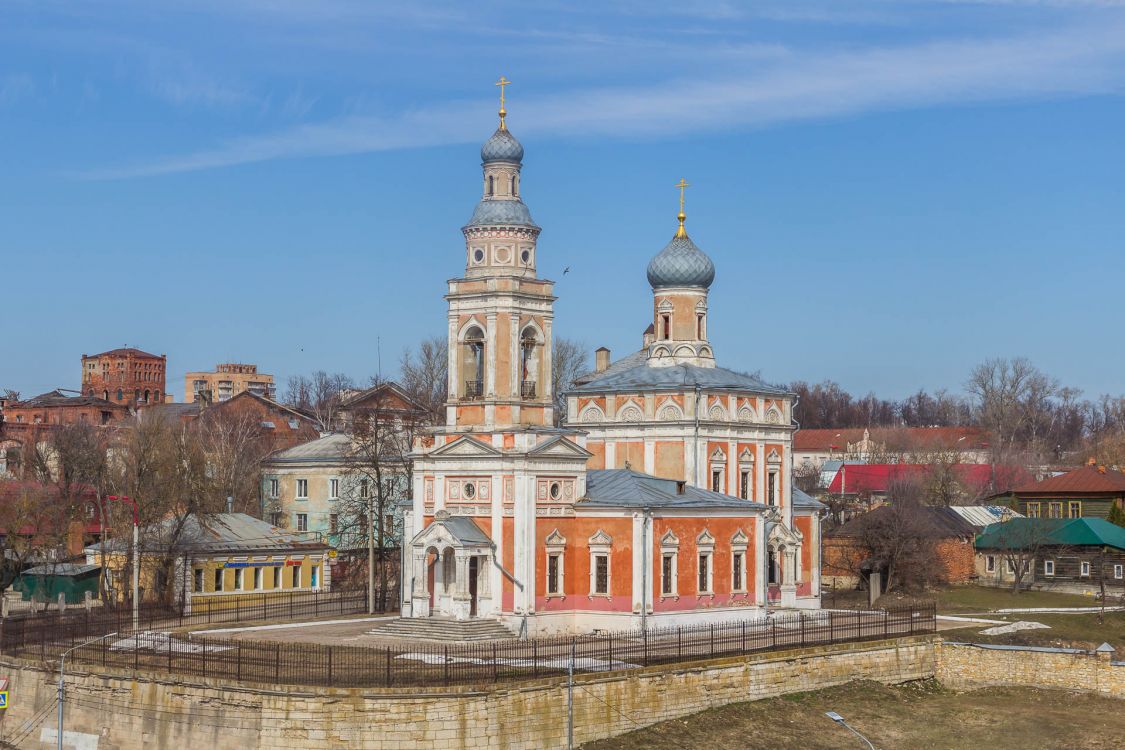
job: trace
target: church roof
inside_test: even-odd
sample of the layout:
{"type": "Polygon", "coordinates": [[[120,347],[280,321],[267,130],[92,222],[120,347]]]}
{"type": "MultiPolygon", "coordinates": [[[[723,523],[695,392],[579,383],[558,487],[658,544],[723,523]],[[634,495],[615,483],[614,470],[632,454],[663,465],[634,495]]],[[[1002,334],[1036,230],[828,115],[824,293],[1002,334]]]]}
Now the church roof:
{"type": "Polygon", "coordinates": [[[650,284],[654,289],[670,287],[698,287],[709,288],[715,277],[715,267],[713,261],[684,233],[673,238],[650,262],[647,269],[647,277],[650,284]]]}
{"type": "Polygon", "coordinates": [[[614,391],[633,391],[649,389],[671,389],[682,390],[698,386],[709,390],[722,389],[744,391],[766,394],[786,395],[790,392],[786,388],[770,385],[755,377],[720,367],[704,367],[688,364],[679,364],[668,366],[650,366],[643,361],[623,369],[610,368],[596,377],[576,385],[571,389],[571,393],[598,393],[614,391]]]}
{"type": "Polygon", "coordinates": [[[531,216],[528,208],[522,200],[483,199],[476,206],[467,226],[508,225],[520,225],[538,228],[531,216]]]}
{"type": "Polygon", "coordinates": [[[520,143],[506,127],[500,127],[494,133],[481,147],[481,161],[485,163],[496,161],[521,162],[525,151],[520,143]]]}
{"type": "Polygon", "coordinates": [[[677,508],[743,509],[747,511],[761,511],[766,505],[695,487],[684,482],[656,477],[627,469],[610,470],[592,470],[587,473],[587,487],[585,497],[578,501],[577,506],[677,508]]]}

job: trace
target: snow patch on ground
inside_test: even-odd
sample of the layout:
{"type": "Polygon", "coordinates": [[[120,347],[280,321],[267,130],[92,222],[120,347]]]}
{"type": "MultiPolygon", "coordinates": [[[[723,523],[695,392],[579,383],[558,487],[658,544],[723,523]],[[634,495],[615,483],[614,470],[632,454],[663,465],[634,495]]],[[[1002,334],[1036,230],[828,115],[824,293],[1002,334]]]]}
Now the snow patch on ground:
{"type": "MultiPolygon", "coordinates": [[[[173,639],[168,633],[152,632],[143,632],[133,636],[113,641],[109,646],[110,651],[153,651],[163,653],[201,653],[205,647],[201,644],[173,639]]],[[[211,653],[231,650],[231,646],[218,646],[212,643],[206,646],[206,652],[211,653]]]]}
{"type": "MultiPolygon", "coordinates": [[[[616,660],[609,660],[590,657],[578,656],[574,662],[574,669],[579,670],[597,672],[639,668],[639,665],[616,660]]],[[[397,659],[414,660],[430,664],[443,664],[446,660],[443,654],[427,653],[404,653],[396,656],[397,659]]],[[[570,658],[548,659],[538,659],[538,666],[542,668],[564,670],[569,667],[570,658]]],[[[515,667],[530,668],[536,665],[536,661],[532,659],[515,659],[497,658],[495,664],[515,667]]],[[[450,656],[447,663],[462,663],[482,665],[489,665],[494,663],[492,659],[450,656]]]]}
{"type": "Polygon", "coordinates": [[[993,627],[981,631],[982,634],[989,635],[998,635],[1012,633],[1025,630],[1044,629],[1048,629],[1051,627],[1041,623],[1029,621],[1018,621],[1007,625],[993,627]]]}

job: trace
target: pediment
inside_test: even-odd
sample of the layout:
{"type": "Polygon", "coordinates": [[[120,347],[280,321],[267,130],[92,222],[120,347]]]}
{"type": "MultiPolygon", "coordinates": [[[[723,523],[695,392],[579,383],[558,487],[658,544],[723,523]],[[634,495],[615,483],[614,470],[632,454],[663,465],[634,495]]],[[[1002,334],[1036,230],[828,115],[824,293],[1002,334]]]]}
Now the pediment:
{"type": "Polygon", "coordinates": [[[731,544],[738,546],[745,546],[749,544],[749,538],[741,528],[731,537],[731,544]]]}
{"type": "Polygon", "coordinates": [[[670,529],[661,538],[660,543],[662,547],[679,547],[680,541],[670,529]]]}
{"type": "Polygon", "coordinates": [[[612,537],[599,529],[594,535],[589,538],[588,543],[590,547],[607,547],[612,545],[612,537]]]}
{"type": "Polygon", "coordinates": [[[781,463],[781,458],[776,449],[772,449],[767,456],[767,461],[770,463],[781,463]]]}
{"type": "Polygon", "coordinates": [[[716,462],[721,462],[726,460],[725,454],[721,448],[716,448],[710,455],[710,460],[716,462]]]}
{"type": "Polygon", "coordinates": [[[556,527],[547,537],[544,542],[546,546],[566,546],[566,539],[556,527]]]}
{"type": "Polygon", "coordinates": [[[673,310],[673,304],[669,299],[665,298],[658,305],[658,310],[664,312],[673,310]]]}
{"type": "Polygon", "coordinates": [[[799,530],[787,526],[783,523],[777,523],[772,528],[769,535],[769,542],[772,544],[800,544],[803,540],[803,536],[799,530]]]}
{"type": "Polygon", "coordinates": [[[753,463],[755,459],[754,453],[749,450],[748,448],[744,448],[738,457],[739,461],[743,463],[753,463]]]}
{"type": "Polygon", "coordinates": [[[697,546],[714,546],[715,542],[714,538],[706,528],[696,537],[696,542],[697,546]]]}
{"type": "Polygon", "coordinates": [[[531,450],[528,455],[541,456],[552,456],[578,458],[588,458],[593,455],[580,446],[565,437],[557,436],[542,443],[531,450]]]}
{"type": "Polygon", "coordinates": [[[445,456],[495,456],[502,453],[490,445],[469,436],[462,436],[429,454],[434,457],[445,456]]]}

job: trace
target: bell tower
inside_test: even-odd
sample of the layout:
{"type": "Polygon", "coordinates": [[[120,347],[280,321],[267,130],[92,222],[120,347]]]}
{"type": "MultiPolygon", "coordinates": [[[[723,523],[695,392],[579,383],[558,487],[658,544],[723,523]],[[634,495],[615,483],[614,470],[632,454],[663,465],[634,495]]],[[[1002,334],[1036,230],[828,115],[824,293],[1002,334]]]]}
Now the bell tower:
{"type": "Polygon", "coordinates": [[[481,148],[483,194],[463,232],[466,249],[466,276],[449,281],[449,339],[447,428],[470,430],[553,425],[553,396],[551,384],[553,305],[553,283],[536,277],[536,243],[540,232],[521,196],[522,146],[506,125],[505,88],[512,83],[503,77],[496,84],[501,90],[498,128],[481,148]]]}

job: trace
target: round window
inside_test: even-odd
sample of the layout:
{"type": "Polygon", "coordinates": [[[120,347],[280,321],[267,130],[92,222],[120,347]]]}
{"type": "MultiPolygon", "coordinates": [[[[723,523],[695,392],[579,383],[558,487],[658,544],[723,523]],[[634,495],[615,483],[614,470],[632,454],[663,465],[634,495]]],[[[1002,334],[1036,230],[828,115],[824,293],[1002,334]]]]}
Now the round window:
{"type": "Polygon", "coordinates": [[[526,264],[530,262],[530,253],[527,249],[521,252],[521,258],[522,262],[526,264]]]}
{"type": "Polygon", "coordinates": [[[561,485],[557,482],[553,482],[550,486],[549,490],[551,498],[555,500],[559,499],[561,495],[561,485]]]}
{"type": "Polygon", "coordinates": [[[471,483],[465,483],[463,490],[463,494],[466,499],[472,499],[475,497],[476,491],[475,485],[471,483]]]}
{"type": "Polygon", "coordinates": [[[478,263],[482,262],[484,258],[484,251],[478,248],[474,250],[473,255],[474,261],[478,263]]]}

